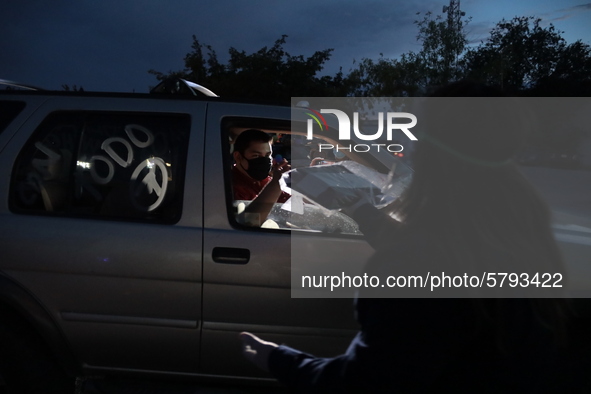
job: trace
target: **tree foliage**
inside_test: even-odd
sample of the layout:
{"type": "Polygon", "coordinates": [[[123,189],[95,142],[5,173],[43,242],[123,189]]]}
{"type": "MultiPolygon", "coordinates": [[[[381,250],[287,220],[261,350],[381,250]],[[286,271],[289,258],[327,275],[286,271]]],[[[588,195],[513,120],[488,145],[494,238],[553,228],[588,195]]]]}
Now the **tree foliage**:
{"type": "Polygon", "coordinates": [[[399,60],[393,59],[387,59],[382,56],[375,61],[371,59],[367,58],[362,59],[356,67],[350,71],[346,78],[346,84],[349,95],[360,97],[387,97],[410,96],[417,91],[417,87],[413,78],[409,76],[408,72],[411,68],[410,62],[414,61],[405,56],[399,60]]]}
{"type": "Polygon", "coordinates": [[[508,21],[503,19],[492,29],[488,38],[475,47],[468,47],[466,28],[471,19],[456,7],[449,6],[446,18],[428,12],[415,22],[418,31],[417,38],[422,48],[417,52],[407,52],[396,58],[385,58],[382,53],[377,59],[364,58],[354,64],[346,76],[340,71],[332,76],[318,76],[332,55],[332,49],[319,50],[309,57],[289,54],[284,47],[287,36],[283,35],[270,47],[264,47],[252,54],[230,47],[228,63],[220,62],[212,46],[201,44],[194,35],[191,51],[184,57],[184,70],[165,73],[149,70],[159,81],[175,75],[204,85],[220,95],[268,99],[287,99],[291,97],[374,96],[422,96],[431,89],[464,78],[473,79],[523,95],[589,95],[591,91],[591,49],[579,40],[569,45],[552,24],[544,27],[540,18],[516,17],[508,21]]]}
{"type": "Polygon", "coordinates": [[[532,17],[516,17],[509,21],[502,20],[491,30],[489,38],[474,49],[469,50],[466,56],[467,76],[485,83],[499,86],[505,89],[516,91],[520,90],[524,91],[540,89],[544,85],[559,81],[565,82],[572,81],[589,81],[591,77],[591,59],[589,46],[579,41],[569,45],[561,35],[563,32],[559,31],[551,24],[547,27],[541,26],[541,19],[532,17]]]}
{"type": "Polygon", "coordinates": [[[220,95],[266,99],[288,99],[293,96],[332,96],[344,94],[342,72],[337,73],[334,77],[328,76],[319,77],[318,74],[329,59],[333,50],[329,49],[318,51],[308,57],[301,55],[291,55],[283,48],[288,35],[283,35],[270,47],[264,47],[251,54],[233,48],[229,49],[229,59],[227,64],[220,63],[214,50],[211,46],[202,44],[193,36],[192,50],[184,58],[185,68],[181,71],[163,73],[153,70],[148,71],[160,80],[175,76],[184,78],[203,85],[220,95]]]}
{"type": "Polygon", "coordinates": [[[447,20],[438,15],[434,19],[431,13],[427,13],[422,21],[414,21],[420,31],[416,39],[422,42],[422,48],[418,55],[423,67],[424,74],[423,79],[423,85],[428,86],[434,86],[443,85],[462,78],[461,57],[465,50],[467,42],[465,29],[471,18],[464,18],[458,9],[449,13],[447,20]]]}
{"type": "Polygon", "coordinates": [[[423,19],[414,22],[418,29],[417,40],[421,42],[421,50],[417,53],[411,51],[402,55],[399,59],[387,59],[382,56],[376,61],[369,59],[364,59],[353,69],[347,77],[347,84],[354,95],[395,96],[415,96],[423,94],[431,87],[443,85],[462,78],[464,74],[462,57],[467,44],[465,29],[470,20],[457,10],[451,10],[446,20],[441,16],[435,16],[429,12],[424,15],[423,19]]]}

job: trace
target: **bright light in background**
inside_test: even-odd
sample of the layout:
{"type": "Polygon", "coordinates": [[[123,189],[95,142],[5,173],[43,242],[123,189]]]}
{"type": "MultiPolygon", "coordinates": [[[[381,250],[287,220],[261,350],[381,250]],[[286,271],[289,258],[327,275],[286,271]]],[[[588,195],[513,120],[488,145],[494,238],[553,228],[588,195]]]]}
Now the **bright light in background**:
{"type": "Polygon", "coordinates": [[[89,162],[77,161],[77,166],[85,169],[89,169],[91,168],[91,164],[89,162]]]}

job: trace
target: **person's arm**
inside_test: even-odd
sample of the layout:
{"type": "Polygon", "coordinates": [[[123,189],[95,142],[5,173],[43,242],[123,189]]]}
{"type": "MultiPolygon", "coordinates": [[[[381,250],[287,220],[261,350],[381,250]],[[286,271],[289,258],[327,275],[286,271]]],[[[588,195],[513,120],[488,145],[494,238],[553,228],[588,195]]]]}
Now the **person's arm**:
{"type": "Polygon", "coordinates": [[[369,377],[367,373],[374,365],[371,359],[358,358],[357,350],[364,345],[361,339],[361,334],[358,334],[349,347],[347,353],[336,357],[328,358],[319,358],[283,345],[279,346],[270,352],[268,361],[270,373],[281,383],[302,393],[337,393],[360,392],[360,388],[369,377]]]}
{"type": "Polygon", "coordinates": [[[241,333],[243,352],[248,359],[275,377],[278,381],[297,392],[306,393],[357,393],[432,392],[446,375],[456,369],[455,365],[462,365],[462,356],[469,346],[473,325],[472,305],[469,300],[429,299],[366,299],[357,301],[364,306],[358,306],[358,317],[362,315],[362,329],[351,342],[344,354],[330,358],[320,358],[283,345],[267,342],[249,333],[241,333]]]}
{"type": "Polygon", "coordinates": [[[243,352],[246,358],[262,369],[268,372],[284,385],[303,393],[317,393],[378,392],[387,387],[392,387],[391,370],[395,356],[391,352],[396,337],[395,328],[399,323],[384,322],[385,328],[375,324],[374,319],[385,315],[390,316],[393,311],[389,303],[368,303],[358,300],[357,318],[368,322],[363,332],[359,332],[350,344],[344,354],[329,358],[316,357],[287,346],[265,341],[250,333],[244,332],[240,334],[243,352]]]}
{"type": "Polygon", "coordinates": [[[284,173],[291,168],[286,159],[285,159],[280,163],[274,163],[272,179],[268,182],[258,195],[246,208],[242,215],[245,223],[254,226],[261,226],[265,221],[274,205],[278,200],[282,192],[279,181],[284,173]]]}
{"type": "Polygon", "coordinates": [[[287,346],[265,341],[252,334],[244,332],[240,334],[243,343],[243,353],[248,359],[260,368],[270,373],[281,383],[302,393],[349,392],[358,392],[359,386],[363,382],[364,376],[372,366],[371,358],[368,364],[362,360],[356,360],[358,346],[363,346],[360,333],[354,340],[346,354],[331,358],[318,358],[287,346]]]}

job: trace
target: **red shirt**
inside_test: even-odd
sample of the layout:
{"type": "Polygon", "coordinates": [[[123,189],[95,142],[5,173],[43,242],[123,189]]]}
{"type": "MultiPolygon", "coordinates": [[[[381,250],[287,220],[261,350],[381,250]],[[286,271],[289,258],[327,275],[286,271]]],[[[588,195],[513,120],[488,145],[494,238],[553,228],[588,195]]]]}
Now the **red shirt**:
{"type": "MultiPolygon", "coordinates": [[[[260,181],[255,180],[243,173],[234,165],[232,169],[232,176],[234,200],[252,200],[256,197],[272,178],[270,176],[260,181]]],[[[278,203],[285,203],[291,196],[283,190],[277,200],[278,203]]]]}

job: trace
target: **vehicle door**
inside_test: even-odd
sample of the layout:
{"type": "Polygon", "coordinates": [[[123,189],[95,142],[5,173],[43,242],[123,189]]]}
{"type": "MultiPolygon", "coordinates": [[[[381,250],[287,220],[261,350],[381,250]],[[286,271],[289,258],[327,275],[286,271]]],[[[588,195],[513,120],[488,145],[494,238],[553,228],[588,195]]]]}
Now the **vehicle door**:
{"type": "MultiPolygon", "coordinates": [[[[231,189],[230,169],[232,165],[230,153],[229,135],[223,124],[246,121],[252,127],[256,127],[259,119],[263,130],[269,122],[290,122],[290,108],[220,102],[210,104],[207,116],[204,173],[204,199],[203,322],[201,356],[202,371],[206,373],[239,376],[265,376],[246,361],[241,354],[238,334],[242,331],[250,331],[268,340],[287,344],[321,356],[333,356],[343,353],[358,327],[354,319],[354,307],[352,298],[334,299],[291,298],[291,262],[292,234],[299,230],[282,228],[273,229],[242,226],[236,222],[231,189]]],[[[364,263],[371,251],[361,236],[344,238],[328,234],[299,232],[299,243],[306,246],[300,252],[312,262],[322,263],[331,259],[331,250],[341,250],[353,261],[364,263]]]]}
{"type": "Polygon", "coordinates": [[[51,315],[65,335],[79,361],[90,371],[121,370],[169,372],[194,372],[198,370],[201,314],[202,237],[202,197],[203,129],[205,122],[205,102],[113,97],[52,97],[40,106],[7,144],[0,159],[0,194],[11,199],[0,206],[2,273],[28,290],[51,315]]]}

